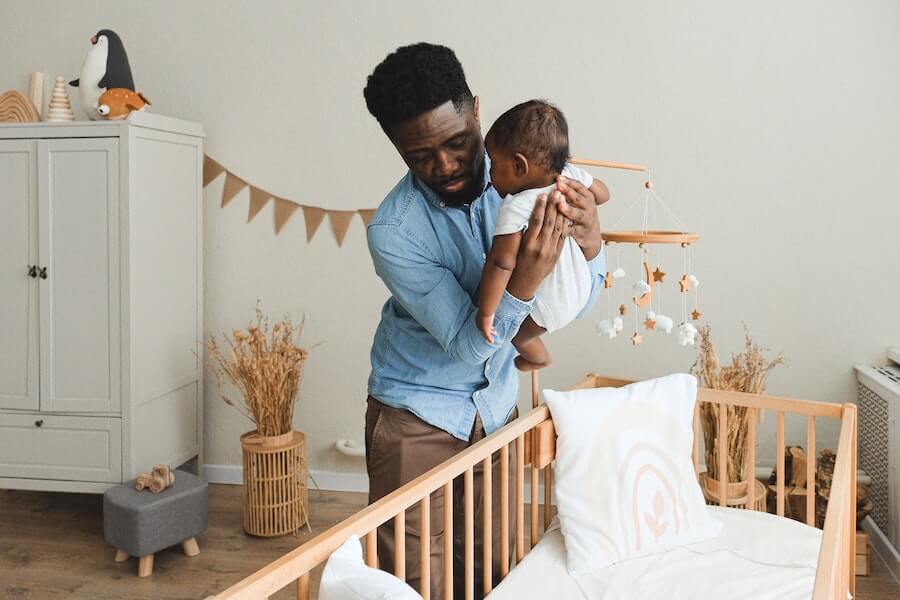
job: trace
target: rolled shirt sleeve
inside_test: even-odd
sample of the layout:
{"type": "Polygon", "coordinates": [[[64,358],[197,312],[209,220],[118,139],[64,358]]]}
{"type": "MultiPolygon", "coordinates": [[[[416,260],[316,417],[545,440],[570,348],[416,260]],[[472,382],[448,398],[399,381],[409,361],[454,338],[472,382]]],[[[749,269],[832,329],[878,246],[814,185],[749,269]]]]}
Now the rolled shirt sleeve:
{"type": "Polygon", "coordinates": [[[489,343],[475,326],[476,306],[469,294],[459,283],[451,270],[439,262],[424,245],[417,243],[413,234],[397,225],[371,225],[368,230],[368,242],[376,273],[383,281],[397,301],[423,328],[427,330],[447,353],[464,363],[474,365],[484,363],[501,347],[510,341],[531,311],[533,301],[522,301],[505,292],[495,314],[496,335],[493,343],[489,343]]]}
{"type": "Polygon", "coordinates": [[[575,318],[580,319],[588,315],[596,302],[603,287],[607,272],[606,253],[604,244],[598,255],[588,262],[588,267],[591,274],[592,282],[591,290],[587,301],[584,307],[575,318]]]}

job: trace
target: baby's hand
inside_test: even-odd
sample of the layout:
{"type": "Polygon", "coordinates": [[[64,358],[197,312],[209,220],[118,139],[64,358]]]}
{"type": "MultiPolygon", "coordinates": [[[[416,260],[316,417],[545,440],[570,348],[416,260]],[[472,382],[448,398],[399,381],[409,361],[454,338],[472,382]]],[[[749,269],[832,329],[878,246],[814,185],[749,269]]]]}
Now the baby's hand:
{"type": "Polygon", "coordinates": [[[494,314],[483,315],[479,312],[476,316],[476,324],[479,330],[487,341],[492,344],[494,343],[494,336],[496,335],[496,331],[493,327],[494,314]]]}

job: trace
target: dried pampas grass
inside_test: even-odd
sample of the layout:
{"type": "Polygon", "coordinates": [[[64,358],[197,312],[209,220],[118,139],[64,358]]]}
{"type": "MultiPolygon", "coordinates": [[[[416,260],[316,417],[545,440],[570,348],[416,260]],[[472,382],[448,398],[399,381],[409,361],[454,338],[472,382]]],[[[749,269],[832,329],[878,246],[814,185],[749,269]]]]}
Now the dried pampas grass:
{"type": "MultiPolygon", "coordinates": [[[[745,323],[745,346],[742,352],[732,355],[731,364],[720,366],[715,346],[711,338],[711,327],[707,324],[699,329],[700,340],[699,355],[692,372],[700,379],[701,386],[713,389],[760,394],[764,392],[768,374],[776,367],[786,362],[780,354],[771,361],[764,356],[767,349],[756,343],[745,323]]],[[[750,418],[754,417],[755,411],[746,407],[732,406],[725,407],[712,403],[702,403],[700,407],[701,424],[705,441],[705,457],[708,476],[712,479],[719,480],[718,465],[718,427],[719,409],[727,409],[726,453],[727,457],[727,480],[732,483],[746,480],[745,463],[748,451],[748,427],[750,418]]]]}
{"type": "Polygon", "coordinates": [[[214,337],[203,343],[207,353],[207,365],[215,375],[220,387],[227,381],[236,386],[243,396],[243,407],[223,395],[223,400],[253,422],[259,435],[274,436],[289,433],[293,428],[293,415],[304,364],[309,352],[297,345],[296,340],[303,331],[303,321],[297,326],[288,318],[275,323],[270,330],[268,319],[257,306],[255,323],[251,322],[246,331],[234,330],[231,337],[223,334],[222,345],[214,337]]]}

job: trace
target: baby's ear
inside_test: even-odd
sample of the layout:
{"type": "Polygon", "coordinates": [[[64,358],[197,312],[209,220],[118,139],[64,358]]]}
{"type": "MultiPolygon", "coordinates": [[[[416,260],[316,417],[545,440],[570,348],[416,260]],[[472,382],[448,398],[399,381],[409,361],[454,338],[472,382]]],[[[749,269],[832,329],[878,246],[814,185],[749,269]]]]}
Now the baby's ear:
{"type": "Polygon", "coordinates": [[[527,158],[523,154],[519,153],[515,153],[513,156],[513,164],[516,175],[520,177],[523,177],[527,175],[529,170],[529,166],[527,158]]]}

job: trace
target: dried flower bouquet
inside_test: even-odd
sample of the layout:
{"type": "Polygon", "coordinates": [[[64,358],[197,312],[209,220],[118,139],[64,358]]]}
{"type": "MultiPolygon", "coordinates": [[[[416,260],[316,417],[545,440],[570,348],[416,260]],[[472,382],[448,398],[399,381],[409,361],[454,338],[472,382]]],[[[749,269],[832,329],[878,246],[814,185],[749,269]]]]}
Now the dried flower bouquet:
{"type": "MultiPolygon", "coordinates": [[[[732,355],[731,363],[721,366],[711,336],[711,326],[705,325],[699,329],[700,340],[699,357],[693,369],[703,387],[714,389],[760,394],[764,392],[768,374],[775,367],[784,363],[783,355],[779,355],[772,360],[765,358],[765,349],[756,342],[745,325],[745,346],[742,352],[732,355]]],[[[727,406],[727,433],[726,437],[727,475],[728,482],[746,481],[746,461],[748,454],[748,424],[756,412],[746,407],[727,406]]],[[[708,477],[714,480],[719,480],[717,434],[720,404],[702,403],[700,409],[700,419],[705,441],[705,458],[708,477]]]]}
{"type": "Polygon", "coordinates": [[[234,330],[231,337],[224,335],[222,345],[213,337],[204,343],[208,356],[208,364],[221,387],[226,380],[238,388],[242,395],[243,407],[223,395],[223,400],[254,423],[258,434],[262,436],[274,436],[286,434],[292,431],[294,409],[302,376],[304,363],[309,353],[297,344],[297,339],[302,332],[303,322],[296,326],[288,317],[274,324],[270,331],[268,319],[257,306],[255,323],[251,322],[246,331],[234,330]]]}

